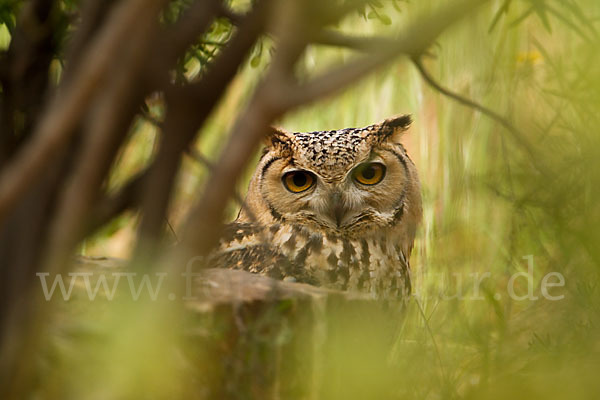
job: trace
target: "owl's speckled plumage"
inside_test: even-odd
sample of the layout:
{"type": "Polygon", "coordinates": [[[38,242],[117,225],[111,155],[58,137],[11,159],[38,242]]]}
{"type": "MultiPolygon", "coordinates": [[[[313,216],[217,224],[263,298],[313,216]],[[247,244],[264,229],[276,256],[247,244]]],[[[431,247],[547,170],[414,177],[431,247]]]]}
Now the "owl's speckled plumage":
{"type": "MultiPolygon", "coordinates": [[[[235,222],[229,225],[218,250],[211,255],[210,264],[218,266],[246,270],[280,279],[290,279],[338,289],[367,291],[378,297],[406,297],[410,289],[409,262],[417,225],[421,216],[420,185],[415,167],[398,139],[411,123],[410,116],[401,116],[362,128],[302,133],[291,133],[274,129],[268,137],[267,145],[251,181],[245,204],[235,222]],[[382,172],[376,184],[364,184],[356,177],[366,168],[377,168],[382,172]],[[297,192],[288,187],[284,178],[290,174],[303,176],[298,182],[307,184],[307,189],[297,192]]],[[[365,175],[369,178],[374,174],[372,170],[365,175]]]]}

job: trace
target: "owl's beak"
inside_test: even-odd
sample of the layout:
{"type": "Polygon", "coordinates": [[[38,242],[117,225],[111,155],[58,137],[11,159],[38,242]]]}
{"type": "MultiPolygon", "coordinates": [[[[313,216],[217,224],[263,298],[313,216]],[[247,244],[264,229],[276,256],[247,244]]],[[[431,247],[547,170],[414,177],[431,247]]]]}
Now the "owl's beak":
{"type": "Polygon", "coordinates": [[[344,205],[341,193],[336,191],[331,194],[329,203],[330,207],[329,214],[332,220],[335,222],[337,227],[340,228],[345,219],[346,213],[347,215],[348,209],[344,205]]]}

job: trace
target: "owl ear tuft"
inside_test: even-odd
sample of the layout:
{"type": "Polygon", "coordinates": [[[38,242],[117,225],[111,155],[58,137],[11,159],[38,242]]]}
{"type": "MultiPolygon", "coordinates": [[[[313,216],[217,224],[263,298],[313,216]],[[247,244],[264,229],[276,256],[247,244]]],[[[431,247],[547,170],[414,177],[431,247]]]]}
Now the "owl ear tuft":
{"type": "Polygon", "coordinates": [[[264,145],[269,148],[279,148],[283,147],[285,148],[289,147],[291,140],[290,133],[286,131],[281,128],[271,126],[264,137],[263,140],[264,145]]]}
{"type": "Polygon", "coordinates": [[[387,119],[381,123],[382,130],[386,136],[386,140],[390,140],[390,139],[394,142],[399,142],[402,135],[407,131],[410,126],[412,122],[411,115],[405,115],[395,116],[387,119]]]}

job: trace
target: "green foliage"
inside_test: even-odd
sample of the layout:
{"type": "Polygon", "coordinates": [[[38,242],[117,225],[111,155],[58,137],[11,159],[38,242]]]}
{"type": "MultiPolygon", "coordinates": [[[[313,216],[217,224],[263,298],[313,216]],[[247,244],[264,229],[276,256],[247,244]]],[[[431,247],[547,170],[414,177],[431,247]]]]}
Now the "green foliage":
{"type": "Polygon", "coordinates": [[[211,27],[209,31],[200,38],[197,44],[193,45],[184,58],[182,67],[185,72],[186,79],[192,79],[198,76],[210,63],[232,36],[234,32],[234,27],[227,19],[218,19],[211,27]]]}
{"type": "MultiPolygon", "coordinates": [[[[359,15],[361,15],[365,20],[370,19],[375,19],[380,21],[384,25],[392,25],[392,20],[387,11],[382,1],[376,0],[370,0],[372,1],[367,1],[365,6],[359,10],[359,15]]],[[[394,0],[390,2],[396,12],[401,12],[401,8],[399,4],[402,0],[394,0]]]]}
{"type": "Polygon", "coordinates": [[[163,13],[163,19],[165,24],[171,24],[178,20],[182,14],[193,2],[192,0],[177,0],[179,1],[174,1],[169,4],[163,13]]]}
{"type": "Polygon", "coordinates": [[[0,24],[4,24],[8,29],[10,33],[14,30],[16,21],[15,16],[20,6],[21,1],[15,0],[2,0],[0,3],[0,24]]]}
{"type": "Polygon", "coordinates": [[[0,24],[0,52],[3,51],[7,50],[10,44],[11,36],[9,31],[6,25],[0,24]]]}

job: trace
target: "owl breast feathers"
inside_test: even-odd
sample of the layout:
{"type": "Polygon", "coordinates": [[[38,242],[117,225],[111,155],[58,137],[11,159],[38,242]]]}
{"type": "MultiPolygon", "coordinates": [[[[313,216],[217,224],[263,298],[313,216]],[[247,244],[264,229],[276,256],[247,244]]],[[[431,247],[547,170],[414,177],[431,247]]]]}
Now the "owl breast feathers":
{"type": "Polygon", "coordinates": [[[422,214],[420,187],[416,169],[398,139],[411,123],[410,116],[401,116],[362,128],[302,133],[291,133],[275,129],[268,135],[265,149],[250,183],[246,200],[235,222],[228,226],[218,249],[209,256],[209,266],[242,269],[280,279],[289,279],[337,289],[368,292],[378,297],[406,298],[410,290],[409,258],[413,245],[416,229],[422,214]]]}

